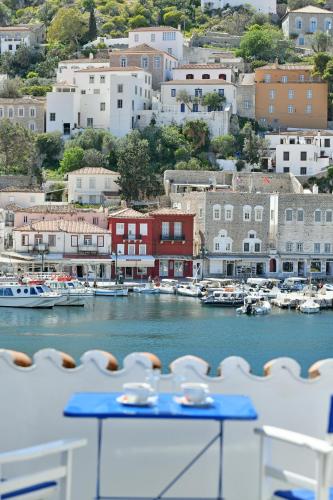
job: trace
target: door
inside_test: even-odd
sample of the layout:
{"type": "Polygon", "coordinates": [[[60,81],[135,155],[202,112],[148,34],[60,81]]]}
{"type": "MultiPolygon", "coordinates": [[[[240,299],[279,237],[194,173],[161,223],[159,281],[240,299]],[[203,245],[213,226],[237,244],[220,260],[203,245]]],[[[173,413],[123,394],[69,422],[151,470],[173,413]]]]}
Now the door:
{"type": "Polygon", "coordinates": [[[227,273],[226,271],[227,276],[233,276],[234,274],[234,263],[227,263],[226,269],[227,273]]]}
{"type": "Polygon", "coordinates": [[[66,135],[70,135],[70,123],[64,123],[63,126],[63,134],[66,135]]]}
{"type": "Polygon", "coordinates": [[[305,267],[304,265],[304,261],[299,261],[298,264],[298,276],[304,276],[305,267]]]}
{"type": "Polygon", "coordinates": [[[126,267],[125,270],[125,278],[133,278],[133,268],[131,267],[126,267]]]}
{"type": "Polygon", "coordinates": [[[270,273],[276,273],[276,259],[270,259],[270,273]]]}
{"type": "Polygon", "coordinates": [[[77,276],[78,278],[82,278],[83,276],[83,267],[82,265],[78,265],[77,268],[77,276]]]}

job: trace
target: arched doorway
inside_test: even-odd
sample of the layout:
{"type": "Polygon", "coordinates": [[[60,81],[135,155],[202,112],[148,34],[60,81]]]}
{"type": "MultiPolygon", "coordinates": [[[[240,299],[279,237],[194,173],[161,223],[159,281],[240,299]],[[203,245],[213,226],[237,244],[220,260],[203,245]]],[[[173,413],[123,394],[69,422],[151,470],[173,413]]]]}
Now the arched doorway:
{"type": "Polygon", "coordinates": [[[270,260],[269,267],[270,273],[276,273],[276,260],[277,259],[273,258],[271,259],[270,260]]]}

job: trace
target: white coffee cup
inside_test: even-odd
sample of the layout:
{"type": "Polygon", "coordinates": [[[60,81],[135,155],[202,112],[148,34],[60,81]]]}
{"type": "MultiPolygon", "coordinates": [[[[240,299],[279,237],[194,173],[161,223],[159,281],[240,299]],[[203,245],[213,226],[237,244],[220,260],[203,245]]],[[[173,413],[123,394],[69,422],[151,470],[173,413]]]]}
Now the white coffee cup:
{"type": "Polygon", "coordinates": [[[138,382],[140,383],[125,383],[123,386],[124,395],[130,400],[139,403],[146,403],[147,399],[155,393],[153,389],[150,384],[138,382]]]}
{"type": "Polygon", "coordinates": [[[182,390],[185,398],[189,403],[200,403],[206,400],[207,396],[209,393],[209,389],[207,384],[199,383],[184,383],[180,385],[182,390]]]}

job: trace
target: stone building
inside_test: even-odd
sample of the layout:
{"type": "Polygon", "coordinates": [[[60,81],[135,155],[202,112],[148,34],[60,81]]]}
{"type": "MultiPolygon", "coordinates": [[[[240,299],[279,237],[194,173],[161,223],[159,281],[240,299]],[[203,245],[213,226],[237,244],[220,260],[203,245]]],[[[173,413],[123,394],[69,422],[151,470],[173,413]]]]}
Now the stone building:
{"type": "Polygon", "coordinates": [[[286,37],[294,39],[297,47],[311,49],[313,42],[313,35],[318,32],[328,33],[332,34],[333,22],[333,12],[329,10],[317,7],[318,6],[309,5],[304,7],[287,12],[282,20],[282,29],[286,37]]]}
{"type": "Polygon", "coordinates": [[[255,119],[255,77],[254,73],[239,74],[239,79],[237,85],[237,112],[239,116],[250,119],[255,119]]]}
{"type": "Polygon", "coordinates": [[[6,118],[10,119],[14,123],[22,125],[31,131],[40,133],[45,132],[45,122],[46,100],[44,97],[37,97],[26,96],[19,98],[0,98],[0,120],[6,118]]]}

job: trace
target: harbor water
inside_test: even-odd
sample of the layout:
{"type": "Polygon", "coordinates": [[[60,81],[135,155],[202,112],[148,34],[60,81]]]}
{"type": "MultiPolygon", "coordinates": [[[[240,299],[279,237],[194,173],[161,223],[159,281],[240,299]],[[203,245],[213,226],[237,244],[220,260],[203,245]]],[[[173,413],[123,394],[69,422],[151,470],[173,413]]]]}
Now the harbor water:
{"type": "Polygon", "coordinates": [[[320,359],[333,357],[333,310],[327,310],[315,315],[305,315],[298,312],[274,308],[271,315],[249,317],[245,315],[238,316],[233,308],[214,308],[202,306],[197,299],[167,295],[152,295],[132,294],[127,297],[92,297],[87,299],[85,307],[56,307],[48,310],[30,309],[0,308],[0,348],[22,351],[32,356],[38,350],[45,348],[53,348],[69,353],[79,362],[80,356],[86,351],[94,349],[106,350],[114,354],[121,365],[125,356],[133,352],[144,351],[155,353],[161,360],[165,372],[169,363],[178,357],[189,354],[200,356],[210,363],[214,374],[221,360],[229,356],[242,356],[249,362],[253,373],[262,374],[264,363],[274,358],[284,356],[291,357],[298,361],[305,376],[310,365],[320,359]]]}

